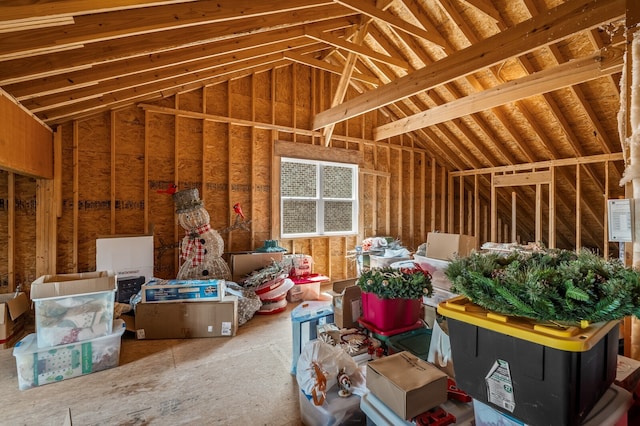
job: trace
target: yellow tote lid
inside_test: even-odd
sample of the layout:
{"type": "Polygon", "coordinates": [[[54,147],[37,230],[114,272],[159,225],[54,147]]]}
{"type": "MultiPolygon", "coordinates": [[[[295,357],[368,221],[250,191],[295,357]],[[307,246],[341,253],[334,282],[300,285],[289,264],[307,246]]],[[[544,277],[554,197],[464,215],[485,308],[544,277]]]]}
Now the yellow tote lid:
{"type": "Polygon", "coordinates": [[[473,303],[464,296],[458,296],[442,302],[437,306],[437,311],[440,315],[504,334],[549,347],[570,352],[584,352],[590,350],[602,338],[618,325],[619,321],[608,321],[590,324],[583,322],[579,326],[575,326],[549,322],[542,322],[528,318],[505,315],[487,310],[473,303]]]}

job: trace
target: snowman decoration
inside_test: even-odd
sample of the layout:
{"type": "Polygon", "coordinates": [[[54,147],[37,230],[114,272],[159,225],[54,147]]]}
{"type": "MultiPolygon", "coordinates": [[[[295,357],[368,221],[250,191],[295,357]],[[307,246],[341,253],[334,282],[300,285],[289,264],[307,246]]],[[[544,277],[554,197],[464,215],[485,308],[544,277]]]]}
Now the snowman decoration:
{"type": "Polygon", "coordinates": [[[210,216],[199,197],[199,192],[197,188],[178,191],[173,194],[179,224],[186,232],[180,244],[180,258],[183,262],[178,272],[177,279],[182,280],[191,279],[195,280],[204,279],[218,279],[231,280],[231,275],[229,267],[222,257],[224,249],[224,241],[219,233],[210,227],[210,216]]]}

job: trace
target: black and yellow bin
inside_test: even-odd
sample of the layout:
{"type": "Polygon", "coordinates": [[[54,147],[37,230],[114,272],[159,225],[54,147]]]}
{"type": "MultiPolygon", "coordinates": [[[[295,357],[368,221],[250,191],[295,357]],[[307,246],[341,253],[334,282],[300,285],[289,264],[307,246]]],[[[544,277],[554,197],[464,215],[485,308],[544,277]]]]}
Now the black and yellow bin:
{"type": "Polygon", "coordinates": [[[557,425],[576,426],[582,424],[586,416],[613,382],[616,374],[619,332],[619,321],[613,321],[590,324],[584,323],[574,326],[539,322],[531,319],[498,314],[484,309],[462,296],[439,303],[437,312],[447,318],[456,385],[474,398],[530,425],[557,425]]]}

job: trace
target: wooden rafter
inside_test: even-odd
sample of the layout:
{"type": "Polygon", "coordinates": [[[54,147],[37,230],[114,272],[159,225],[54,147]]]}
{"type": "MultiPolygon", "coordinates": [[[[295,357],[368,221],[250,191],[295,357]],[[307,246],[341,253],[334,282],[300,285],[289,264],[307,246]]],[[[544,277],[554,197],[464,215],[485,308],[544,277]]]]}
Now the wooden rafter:
{"type": "Polygon", "coordinates": [[[511,57],[521,55],[540,47],[554,43],[580,30],[587,30],[620,18],[624,13],[624,0],[613,0],[609,2],[595,2],[588,0],[572,0],[555,8],[548,13],[523,22],[463,50],[455,52],[427,67],[352,99],[338,106],[319,113],[314,119],[313,128],[316,129],[345,120],[407,97],[499,63],[511,57]]]}
{"type": "Polygon", "coordinates": [[[607,73],[620,72],[622,67],[622,51],[616,51],[608,50],[607,52],[597,53],[581,60],[574,60],[550,69],[531,74],[527,76],[445,104],[377,128],[374,133],[374,138],[378,140],[414,130],[420,128],[447,121],[469,114],[496,107],[503,104],[598,78],[607,73]]]}

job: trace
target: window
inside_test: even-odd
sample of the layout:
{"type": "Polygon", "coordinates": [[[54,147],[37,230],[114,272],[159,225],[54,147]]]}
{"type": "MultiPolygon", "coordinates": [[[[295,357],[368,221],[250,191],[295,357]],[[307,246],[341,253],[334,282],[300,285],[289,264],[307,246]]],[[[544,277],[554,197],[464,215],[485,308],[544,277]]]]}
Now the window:
{"type": "Polygon", "coordinates": [[[351,164],[295,159],[282,157],[281,162],[281,180],[280,184],[281,208],[281,238],[357,233],[358,228],[357,219],[357,202],[358,198],[357,189],[358,166],[351,164]]]}

